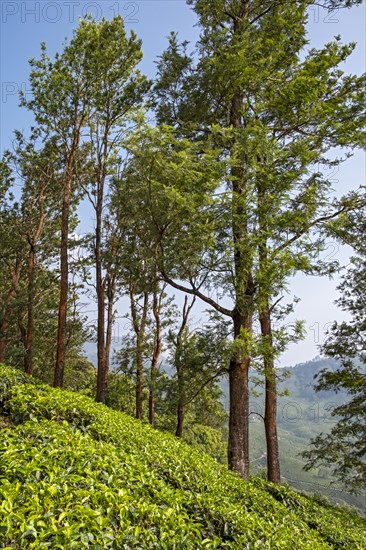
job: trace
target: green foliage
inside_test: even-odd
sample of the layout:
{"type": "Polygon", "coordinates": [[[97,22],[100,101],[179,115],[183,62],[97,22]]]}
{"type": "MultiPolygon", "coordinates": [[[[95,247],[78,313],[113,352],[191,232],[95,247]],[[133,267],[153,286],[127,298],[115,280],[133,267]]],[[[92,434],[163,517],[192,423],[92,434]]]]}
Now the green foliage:
{"type": "Polygon", "coordinates": [[[340,549],[361,550],[366,545],[365,520],[342,510],[318,503],[285,487],[276,487],[260,479],[245,482],[209,457],[201,454],[168,434],[162,434],[139,422],[80,395],[43,386],[15,370],[1,365],[1,414],[7,414],[18,426],[2,430],[0,461],[0,540],[3,548],[126,548],[197,549],[212,548],[255,549],[288,548],[320,550],[340,549]]]}
{"type": "Polygon", "coordinates": [[[339,479],[353,492],[357,493],[366,489],[366,428],[365,419],[366,397],[366,374],[365,370],[366,360],[365,346],[366,326],[366,306],[364,298],[366,289],[366,281],[365,256],[360,256],[352,259],[352,263],[338,288],[342,293],[341,297],[337,302],[340,307],[351,314],[351,319],[339,324],[335,322],[330,330],[323,350],[327,355],[337,358],[341,361],[341,366],[336,371],[322,370],[314,388],[318,391],[330,390],[346,392],[348,398],[344,404],[334,407],[331,414],[336,423],[328,434],[322,433],[312,440],[312,447],[302,454],[307,459],[306,470],[320,464],[331,464],[335,475],[339,479]]]}

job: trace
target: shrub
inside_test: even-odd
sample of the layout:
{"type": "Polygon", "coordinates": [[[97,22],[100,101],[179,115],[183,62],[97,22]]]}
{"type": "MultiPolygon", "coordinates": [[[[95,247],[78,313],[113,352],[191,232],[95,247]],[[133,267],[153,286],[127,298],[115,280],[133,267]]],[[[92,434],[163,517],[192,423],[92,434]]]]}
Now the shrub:
{"type": "Polygon", "coordinates": [[[285,487],[275,486],[259,478],[245,482],[214,460],[168,434],[160,433],[132,418],[93,401],[87,397],[38,384],[7,367],[0,367],[0,400],[3,413],[7,414],[17,426],[3,431],[0,452],[0,540],[3,548],[44,548],[187,549],[283,549],[304,550],[339,549],[360,550],[366,547],[365,522],[362,518],[337,508],[320,504],[285,487]]]}

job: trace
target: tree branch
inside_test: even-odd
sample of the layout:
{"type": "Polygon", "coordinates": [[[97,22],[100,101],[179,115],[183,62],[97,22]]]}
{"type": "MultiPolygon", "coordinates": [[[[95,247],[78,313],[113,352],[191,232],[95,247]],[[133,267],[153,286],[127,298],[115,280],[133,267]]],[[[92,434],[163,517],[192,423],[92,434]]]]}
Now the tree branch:
{"type": "Polygon", "coordinates": [[[213,307],[215,309],[222,314],[226,316],[232,317],[233,314],[232,311],[222,306],[215,301],[209,297],[201,293],[197,288],[192,285],[192,288],[186,287],[176,282],[167,275],[164,269],[160,269],[161,274],[165,281],[174,288],[188,294],[196,296],[206,303],[213,307]]]}

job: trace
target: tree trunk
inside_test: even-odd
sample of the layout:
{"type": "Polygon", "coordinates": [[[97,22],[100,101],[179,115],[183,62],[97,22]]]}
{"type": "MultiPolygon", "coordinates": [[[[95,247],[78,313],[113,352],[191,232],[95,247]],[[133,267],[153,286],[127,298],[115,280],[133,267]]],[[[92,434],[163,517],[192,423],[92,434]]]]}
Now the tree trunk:
{"type": "Polygon", "coordinates": [[[139,320],[137,315],[134,291],[131,286],[130,290],[131,310],[134,328],[136,335],[136,407],[136,411],[135,415],[137,419],[143,419],[143,383],[144,379],[143,364],[143,357],[145,333],[146,324],[148,309],[148,291],[144,292],[142,313],[141,315],[141,319],[139,320]]]}
{"type": "Polygon", "coordinates": [[[181,438],[183,436],[184,422],[185,408],[184,404],[183,399],[180,398],[179,400],[177,414],[177,425],[175,434],[176,436],[181,438]]]}
{"type": "MultiPolygon", "coordinates": [[[[229,467],[246,480],[249,476],[249,378],[250,356],[237,351],[231,359],[229,367],[229,384],[230,400],[229,423],[228,458],[229,467]]],[[[252,325],[252,316],[249,312],[245,317],[234,311],[233,317],[234,327],[234,339],[239,338],[243,330],[251,331],[252,325]]]]}
{"type": "Polygon", "coordinates": [[[98,268],[97,271],[97,306],[98,310],[97,325],[97,358],[98,362],[97,371],[97,387],[96,402],[106,403],[106,357],[105,336],[104,332],[105,326],[105,312],[104,285],[99,281],[98,283],[98,268]]]}
{"type": "Polygon", "coordinates": [[[153,296],[153,313],[155,320],[156,329],[155,336],[155,342],[150,371],[150,380],[149,403],[149,422],[153,427],[155,424],[155,400],[156,384],[157,368],[162,348],[162,339],[161,316],[161,309],[164,291],[164,287],[159,294],[159,286],[157,282],[155,286],[153,296]]]}
{"type": "Polygon", "coordinates": [[[64,194],[62,208],[61,237],[60,272],[60,292],[58,316],[57,350],[56,357],[56,366],[54,374],[54,387],[62,387],[63,383],[66,351],[67,310],[68,292],[68,245],[69,223],[69,214],[71,195],[71,181],[66,183],[66,188],[64,194]]]}
{"type": "Polygon", "coordinates": [[[24,369],[26,374],[31,375],[33,371],[33,351],[34,329],[34,301],[35,279],[35,273],[36,253],[34,244],[31,244],[28,256],[28,280],[27,313],[27,324],[25,348],[24,363],[24,369]]]}
{"type": "Polygon", "coordinates": [[[143,351],[141,339],[141,335],[139,335],[137,345],[137,354],[136,377],[136,419],[143,419],[143,351]]]}
{"type": "MultiPolygon", "coordinates": [[[[264,418],[267,450],[267,476],[269,481],[280,484],[281,479],[278,441],[277,430],[277,401],[276,376],[273,355],[267,352],[264,357],[265,381],[265,420],[264,418]]],[[[265,347],[272,350],[273,343],[272,330],[270,316],[270,310],[267,304],[260,314],[261,331],[266,343],[265,347]]]]}
{"type": "Polygon", "coordinates": [[[68,246],[69,224],[69,214],[71,195],[71,176],[65,184],[65,188],[62,207],[61,236],[60,271],[60,293],[58,317],[57,351],[56,356],[56,366],[54,374],[54,387],[62,387],[63,383],[66,349],[67,310],[68,290],[68,246]]]}
{"type": "Polygon", "coordinates": [[[107,316],[107,327],[106,334],[105,355],[104,372],[103,389],[103,395],[104,401],[101,401],[105,404],[108,392],[108,382],[109,372],[110,358],[110,354],[112,335],[113,324],[114,316],[113,311],[115,292],[115,279],[113,276],[112,279],[108,279],[107,294],[108,299],[107,316]]]}
{"type": "MultiPolygon", "coordinates": [[[[232,314],[234,327],[234,338],[240,346],[243,329],[249,336],[252,331],[252,318],[254,287],[252,276],[252,265],[251,252],[248,248],[248,224],[246,166],[247,161],[244,153],[241,158],[237,158],[231,169],[233,190],[232,199],[232,228],[234,248],[235,288],[235,306],[232,314]]],[[[231,360],[229,368],[230,403],[228,453],[229,467],[246,480],[249,476],[249,381],[250,351],[242,351],[236,350],[231,360]]],[[[231,99],[230,123],[237,133],[244,127],[244,123],[242,111],[243,103],[243,91],[238,88],[231,99]]],[[[242,0],[240,9],[234,22],[233,30],[235,35],[240,35],[244,28],[245,21],[249,13],[250,1],[242,0]]],[[[234,152],[237,138],[234,137],[233,147],[234,152]]]]}
{"type": "Polygon", "coordinates": [[[149,422],[152,427],[156,426],[155,425],[155,373],[151,371],[151,385],[149,393],[149,422]]]}
{"type": "Polygon", "coordinates": [[[96,220],[95,241],[95,262],[96,282],[97,304],[97,352],[98,362],[97,391],[96,400],[105,404],[107,395],[106,381],[108,374],[106,371],[106,355],[105,332],[105,287],[106,281],[103,277],[102,270],[102,216],[104,196],[105,170],[105,166],[103,162],[102,169],[102,173],[98,179],[97,184],[96,220]]]}
{"type": "Polygon", "coordinates": [[[188,326],[189,315],[195,303],[196,297],[193,298],[190,304],[188,302],[188,298],[186,294],[183,309],[182,320],[181,325],[176,338],[175,345],[175,357],[174,362],[177,374],[178,384],[178,396],[177,419],[177,425],[175,435],[182,438],[184,426],[185,402],[185,380],[184,365],[181,359],[184,334],[188,326]]]}
{"type": "Polygon", "coordinates": [[[68,275],[69,271],[68,258],[69,230],[69,225],[70,209],[72,193],[72,183],[74,175],[74,167],[76,151],[79,145],[80,134],[78,130],[74,135],[72,146],[69,154],[65,173],[62,203],[61,226],[60,275],[60,292],[58,318],[57,349],[56,356],[56,364],[54,374],[54,387],[62,387],[63,385],[67,339],[67,316],[68,294],[68,275]]]}

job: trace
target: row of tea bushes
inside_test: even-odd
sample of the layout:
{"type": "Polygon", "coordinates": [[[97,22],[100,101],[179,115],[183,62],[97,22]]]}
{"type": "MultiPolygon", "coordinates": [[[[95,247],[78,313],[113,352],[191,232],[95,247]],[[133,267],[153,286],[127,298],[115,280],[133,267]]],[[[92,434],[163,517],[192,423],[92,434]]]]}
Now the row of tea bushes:
{"type": "Polygon", "coordinates": [[[362,550],[366,548],[366,524],[362,518],[339,508],[324,506],[285,487],[279,487],[258,479],[245,482],[209,457],[202,455],[170,435],[155,431],[148,426],[79,394],[49,388],[13,369],[0,366],[0,413],[10,419],[14,426],[2,430],[0,449],[0,539],[2,548],[88,548],[141,549],[158,548],[167,550],[228,548],[240,550],[259,549],[307,550],[334,549],[362,550]]]}

